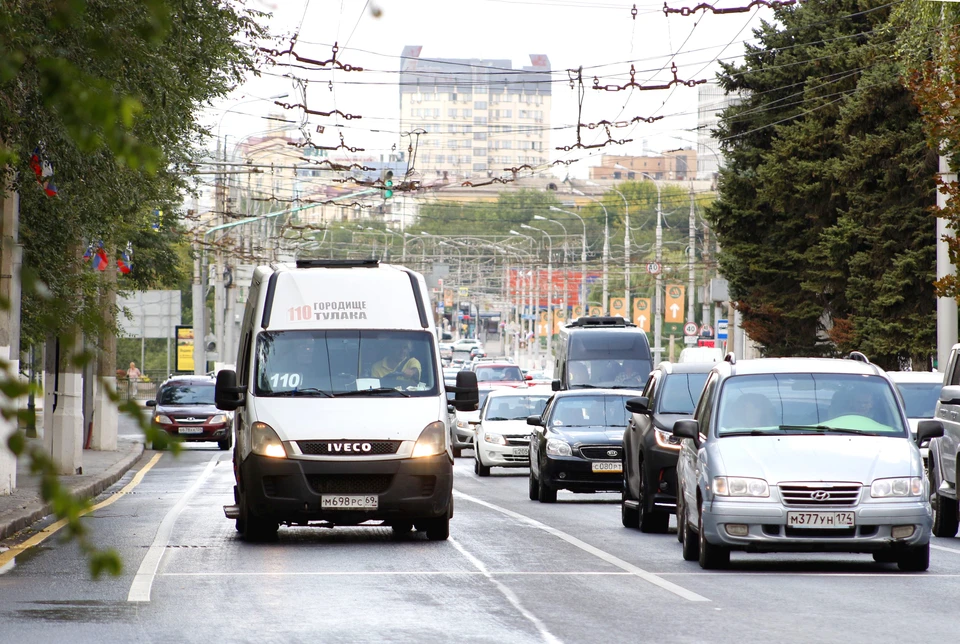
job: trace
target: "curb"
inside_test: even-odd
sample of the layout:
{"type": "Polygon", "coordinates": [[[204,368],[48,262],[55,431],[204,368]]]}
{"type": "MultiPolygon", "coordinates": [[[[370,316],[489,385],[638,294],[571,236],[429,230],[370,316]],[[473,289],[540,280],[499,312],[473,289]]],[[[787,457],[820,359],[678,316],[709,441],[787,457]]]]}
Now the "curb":
{"type": "MultiPolygon", "coordinates": [[[[106,470],[98,478],[85,482],[77,483],[68,487],[69,492],[80,499],[91,499],[99,494],[119,480],[142,457],[144,450],[144,444],[137,442],[126,456],[106,470]]],[[[0,518],[0,540],[11,536],[53,513],[52,504],[40,500],[29,502],[18,511],[10,512],[11,518],[0,518]]]]}

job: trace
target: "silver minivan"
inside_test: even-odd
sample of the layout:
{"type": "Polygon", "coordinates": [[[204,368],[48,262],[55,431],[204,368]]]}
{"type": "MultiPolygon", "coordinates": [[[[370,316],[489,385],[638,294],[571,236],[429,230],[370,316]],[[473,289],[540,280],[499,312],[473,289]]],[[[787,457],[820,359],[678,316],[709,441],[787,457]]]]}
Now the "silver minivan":
{"type": "Polygon", "coordinates": [[[683,442],[678,462],[678,522],[685,560],[698,560],[703,569],[727,566],[731,551],[765,552],[786,551],[871,553],[877,562],[896,563],[902,571],[922,571],[928,569],[931,514],[928,491],[918,444],[943,434],[939,420],[921,421],[915,443],[898,395],[887,374],[857,353],[852,359],[772,358],[737,362],[731,355],[712,369],[692,420],[677,420],[672,433],[683,442]]]}

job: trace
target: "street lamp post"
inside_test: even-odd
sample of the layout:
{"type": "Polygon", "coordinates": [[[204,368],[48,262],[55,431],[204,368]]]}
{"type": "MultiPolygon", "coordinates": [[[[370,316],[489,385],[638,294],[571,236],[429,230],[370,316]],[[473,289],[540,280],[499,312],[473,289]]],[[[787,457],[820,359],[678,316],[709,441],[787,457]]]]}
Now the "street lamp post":
{"type": "Polygon", "coordinates": [[[578,303],[582,310],[585,304],[585,289],[586,277],[585,273],[586,253],[586,238],[585,223],[581,216],[575,213],[552,206],[548,208],[555,212],[559,212],[573,216],[580,220],[583,228],[581,243],[581,256],[580,260],[581,266],[581,271],[580,276],[581,282],[578,291],[578,303]]]}
{"type": "Polygon", "coordinates": [[[565,227],[561,222],[538,215],[534,215],[534,220],[545,221],[556,224],[563,229],[564,239],[563,249],[564,253],[563,276],[563,295],[562,304],[564,312],[564,320],[566,320],[569,313],[568,302],[568,272],[569,274],[568,263],[567,232],[565,227]]]}
{"type": "MultiPolygon", "coordinates": [[[[527,350],[528,364],[532,363],[534,359],[533,342],[537,340],[536,326],[537,316],[535,312],[536,306],[534,302],[535,275],[537,279],[537,283],[539,283],[539,269],[534,274],[535,262],[531,262],[532,269],[529,276],[528,286],[530,319],[530,328],[532,339],[528,343],[527,350]]],[[[512,235],[522,237],[531,241],[533,245],[539,247],[539,242],[531,236],[523,234],[511,229],[509,232],[512,235]]],[[[538,291],[536,301],[539,302],[539,293],[538,291]]]]}
{"type": "Polygon", "coordinates": [[[639,174],[653,181],[657,189],[658,198],[657,203],[657,218],[655,244],[656,262],[660,268],[657,272],[655,282],[655,314],[654,347],[655,362],[660,362],[662,353],[662,334],[663,312],[662,289],[662,214],[661,187],[659,181],[647,173],[641,171],[639,174]]]}
{"type": "Polygon", "coordinates": [[[617,189],[611,187],[611,190],[621,196],[624,202],[625,211],[624,251],[624,268],[625,290],[625,305],[629,311],[630,307],[630,224],[627,198],[617,189]]]}
{"type": "Polygon", "coordinates": [[[601,200],[586,194],[579,190],[574,189],[573,191],[581,196],[598,203],[603,210],[605,218],[604,227],[604,237],[602,257],[602,294],[601,313],[605,316],[608,312],[608,277],[609,255],[610,251],[609,242],[609,217],[607,209],[601,200]]]}
{"type": "Polygon", "coordinates": [[[548,260],[547,289],[547,328],[546,333],[547,341],[546,354],[548,358],[552,355],[553,315],[553,290],[552,267],[552,248],[553,250],[552,237],[545,231],[525,224],[521,224],[521,228],[529,229],[539,232],[547,237],[548,243],[548,248],[547,252],[548,260]]]}

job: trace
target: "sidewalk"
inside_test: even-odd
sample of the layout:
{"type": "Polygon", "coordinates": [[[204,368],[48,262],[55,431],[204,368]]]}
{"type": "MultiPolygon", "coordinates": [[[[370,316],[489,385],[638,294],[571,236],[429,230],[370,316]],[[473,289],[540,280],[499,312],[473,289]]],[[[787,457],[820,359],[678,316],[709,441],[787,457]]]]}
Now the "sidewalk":
{"type": "MultiPolygon", "coordinates": [[[[144,450],[143,437],[131,420],[121,417],[119,430],[118,449],[114,451],[83,450],[81,465],[82,474],[60,477],[61,483],[74,494],[83,498],[93,498],[120,479],[140,458],[144,450]]],[[[30,474],[28,461],[20,458],[17,465],[17,486],[11,495],[0,495],[0,539],[4,539],[40,520],[52,512],[50,505],[41,499],[39,476],[30,474]]]]}

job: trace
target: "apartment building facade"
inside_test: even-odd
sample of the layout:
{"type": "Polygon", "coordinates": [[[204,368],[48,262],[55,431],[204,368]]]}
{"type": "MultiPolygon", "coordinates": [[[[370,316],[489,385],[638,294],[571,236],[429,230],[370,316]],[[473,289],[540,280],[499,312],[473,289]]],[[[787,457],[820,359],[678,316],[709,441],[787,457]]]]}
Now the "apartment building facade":
{"type": "Polygon", "coordinates": [[[420,46],[408,46],[403,49],[400,78],[400,131],[420,134],[401,138],[403,149],[411,142],[416,146],[410,157],[413,174],[427,185],[438,182],[502,176],[521,166],[543,167],[550,162],[550,117],[552,88],[549,59],[544,55],[531,55],[531,65],[513,70],[511,61],[503,59],[456,59],[422,58],[420,46]]]}

